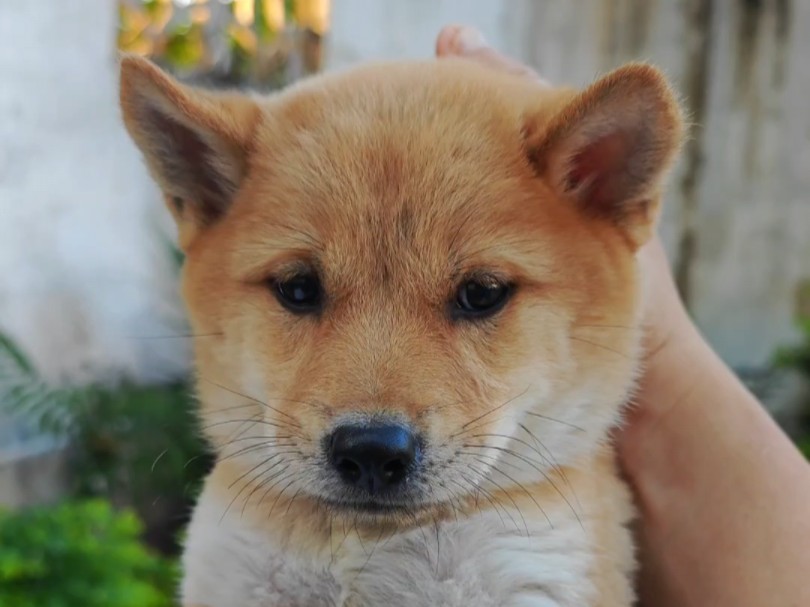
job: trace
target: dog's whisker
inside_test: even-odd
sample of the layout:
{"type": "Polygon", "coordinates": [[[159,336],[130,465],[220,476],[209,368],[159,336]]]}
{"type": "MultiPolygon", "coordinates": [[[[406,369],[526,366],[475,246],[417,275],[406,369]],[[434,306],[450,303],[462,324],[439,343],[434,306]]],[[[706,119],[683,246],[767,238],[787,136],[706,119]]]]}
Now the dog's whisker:
{"type": "Polygon", "coordinates": [[[295,473],[291,473],[289,482],[283,487],[276,497],[267,515],[268,518],[270,518],[276,506],[279,502],[281,498],[288,488],[297,481],[295,473]]]}
{"type": "Polygon", "coordinates": [[[290,507],[291,507],[297,497],[302,493],[303,489],[303,487],[299,487],[299,488],[289,501],[288,504],[287,508],[285,511],[285,516],[289,514],[290,507]]]}
{"type": "Polygon", "coordinates": [[[296,418],[289,414],[274,407],[268,403],[254,397],[247,395],[209,379],[208,378],[200,377],[200,381],[204,381],[218,387],[235,395],[250,400],[267,408],[289,419],[295,425],[300,428],[300,424],[296,418]]]}
{"type": "MultiPolygon", "coordinates": [[[[503,510],[513,523],[519,534],[520,531],[520,527],[516,519],[512,515],[510,509],[505,506],[497,497],[479,483],[477,486],[486,494],[491,495],[493,500],[499,503],[503,510]]],[[[498,488],[503,495],[508,495],[501,486],[482,471],[477,469],[474,465],[470,464],[468,468],[479,475],[481,482],[487,481],[490,482],[498,488]]],[[[491,468],[490,464],[486,464],[487,468],[491,468]]],[[[525,526],[525,519],[523,519],[524,524],[525,526]]]]}
{"type": "Polygon", "coordinates": [[[262,495],[257,505],[257,508],[263,504],[273,490],[281,483],[287,480],[296,473],[293,471],[288,471],[286,466],[285,467],[264,481],[261,485],[257,486],[257,490],[262,487],[270,483],[270,484],[262,495]]]}
{"type": "Polygon", "coordinates": [[[366,550],[364,541],[361,534],[358,529],[358,514],[356,513],[354,517],[353,529],[363,552],[366,556],[369,552],[366,550]]]}
{"type": "MultiPolygon", "coordinates": [[[[482,512],[479,502],[479,497],[482,493],[492,507],[494,512],[497,514],[503,526],[506,527],[506,523],[501,513],[495,500],[491,494],[483,488],[478,486],[475,482],[467,478],[464,474],[460,472],[459,475],[463,481],[469,485],[469,489],[460,483],[454,480],[450,481],[460,487],[462,495],[467,494],[472,490],[475,494],[474,503],[479,512],[482,512]]],[[[519,530],[519,526],[515,528],[519,530]]]]}
{"type": "MultiPolygon", "coordinates": [[[[257,505],[257,507],[261,505],[266,498],[270,490],[272,490],[273,486],[267,487],[268,483],[272,483],[276,479],[285,474],[290,462],[287,457],[281,457],[275,464],[266,470],[257,478],[255,480],[259,481],[254,488],[254,493],[263,488],[267,488],[267,490],[260,499],[257,505]],[[273,474],[269,474],[280,465],[285,466],[273,474]]],[[[297,452],[288,452],[283,455],[290,455],[297,452]]]]}
{"type": "Polygon", "coordinates": [[[236,438],[221,445],[220,450],[225,455],[230,448],[248,449],[254,447],[265,447],[269,449],[273,449],[293,447],[298,447],[299,443],[291,436],[249,436],[236,438]],[[254,443],[243,447],[239,447],[240,444],[251,440],[254,443]]]}
{"type": "Polygon", "coordinates": [[[248,470],[242,474],[234,480],[228,485],[228,489],[231,489],[246,477],[250,475],[254,472],[274,459],[282,454],[281,452],[274,452],[265,459],[248,470]]]}
{"type": "Polygon", "coordinates": [[[240,449],[233,453],[223,454],[223,456],[219,458],[219,461],[226,461],[240,456],[271,449],[273,449],[273,453],[280,453],[285,454],[293,452],[297,452],[297,450],[283,451],[279,451],[280,448],[288,448],[297,447],[298,445],[294,443],[286,444],[270,444],[263,442],[262,443],[245,447],[240,449]]]}
{"type": "MultiPolygon", "coordinates": [[[[255,423],[261,420],[261,413],[257,413],[246,420],[242,420],[240,425],[230,434],[225,442],[229,442],[234,439],[242,436],[247,432],[254,427],[255,423]]],[[[204,431],[211,428],[202,425],[201,430],[204,431]]],[[[219,425],[225,425],[223,423],[219,425]]]]}
{"type": "Polygon", "coordinates": [[[331,509],[328,510],[329,518],[329,524],[328,529],[330,552],[330,567],[334,564],[335,560],[335,553],[333,543],[333,528],[334,516],[331,511],[331,509]]]}
{"type": "Polygon", "coordinates": [[[267,445],[263,444],[259,445],[253,445],[240,449],[233,453],[224,454],[219,457],[219,461],[225,461],[236,458],[240,456],[258,452],[267,451],[267,445]]]}
{"type": "MultiPolygon", "coordinates": [[[[436,562],[435,573],[437,580],[440,576],[441,553],[440,530],[440,523],[435,513],[431,516],[435,532],[436,546],[436,562]]],[[[428,557],[428,562],[430,559],[430,551],[428,545],[426,545],[426,550],[428,557]]]]}
{"type": "Polygon", "coordinates": [[[358,579],[365,569],[370,561],[379,543],[385,530],[381,529],[372,549],[368,554],[366,559],[360,569],[354,577],[353,582],[358,579]]]}
{"type": "MultiPolygon", "coordinates": [[[[259,476],[245,482],[229,503],[223,513],[220,519],[220,525],[230,509],[242,494],[251,484],[253,482],[264,473],[260,473],[259,476]]],[[[265,465],[269,462],[280,454],[273,454],[266,459],[261,465],[265,465]]],[[[233,486],[234,482],[229,487],[230,490],[233,486]]],[[[251,472],[257,468],[255,468],[250,471],[251,472]]]]}
{"type": "MultiPolygon", "coordinates": [[[[525,462],[542,475],[549,484],[566,503],[571,510],[580,525],[582,524],[579,514],[573,506],[568,498],[560,489],[546,471],[540,466],[544,465],[515,451],[504,447],[490,446],[490,447],[517,459],[525,462]]],[[[493,434],[482,434],[477,437],[492,437],[507,438],[519,442],[532,449],[539,454],[539,452],[526,442],[521,439],[514,437],[507,437],[503,435],[493,434]]],[[[477,447],[474,445],[465,445],[465,447],[477,447]]]]}
{"type": "MultiPolygon", "coordinates": [[[[458,496],[441,480],[437,478],[437,483],[449,496],[449,502],[453,510],[454,515],[456,523],[458,523],[458,512],[454,500],[458,500],[458,496]]],[[[436,492],[431,487],[431,492],[435,495],[436,492]]],[[[436,499],[437,504],[440,500],[436,499]]]]}
{"type": "Polygon", "coordinates": [[[581,432],[585,432],[585,429],[582,427],[569,422],[551,417],[547,415],[538,413],[533,411],[525,411],[525,415],[542,419],[560,424],[571,428],[581,432]]]}
{"type": "Polygon", "coordinates": [[[494,456],[488,454],[482,453],[478,453],[463,451],[459,453],[473,457],[478,458],[487,457],[493,460],[490,464],[501,460],[501,463],[510,467],[519,472],[521,469],[520,467],[510,462],[505,462],[494,456]]]}
{"type": "Polygon", "coordinates": [[[602,324],[574,324],[573,329],[587,328],[589,329],[593,328],[606,329],[617,329],[633,331],[638,330],[637,326],[620,325],[602,324]]]}
{"type": "MultiPolygon", "coordinates": [[[[527,538],[529,535],[528,526],[521,510],[513,496],[501,485],[492,479],[488,474],[485,481],[492,483],[503,495],[507,497],[514,507],[520,517],[526,532],[527,538]]],[[[518,484],[514,479],[497,468],[493,464],[488,464],[483,460],[476,458],[481,463],[489,467],[488,469],[498,472],[514,483],[518,484]]]]}
{"type": "Polygon", "coordinates": [[[484,472],[479,470],[474,465],[470,464],[468,468],[473,474],[477,474],[479,478],[479,482],[477,483],[462,474],[462,480],[472,487],[475,492],[476,507],[481,511],[480,505],[478,507],[479,496],[483,495],[486,500],[492,505],[493,509],[500,519],[503,526],[506,527],[506,523],[501,513],[501,509],[507,515],[518,533],[520,533],[520,526],[517,521],[503,503],[490,491],[481,485],[481,482],[486,481],[486,476],[484,472]]]}
{"type": "Polygon", "coordinates": [[[295,438],[293,435],[263,435],[259,436],[255,436],[239,437],[227,442],[222,444],[223,448],[232,444],[249,440],[257,440],[265,441],[269,443],[273,441],[283,440],[287,440],[295,438]]]}
{"type": "MultiPolygon", "coordinates": [[[[423,543],[425,547],[428,563],[430,563],[430,555],[429,544],[427,536],[423,525],[420,525],[418,520],[415,514],[408,509],[403,513],[413,521],[413,528],[418,529],[422,538],[423,543]]],[[[374,549],[373,547],[371,552],[373,555],[374,549]]]]}
{"type": "MultiPolygon", "coordinates": [[[[471,464],[468,467],[479,474],[481,481],[492,483],[498,491],[510,501],[516,510],[526,532],[526,537],[529,537],[529,527],[520,508],[515,500],[506,489],[490,476],[479,470],[471,464]]],[[[515,525],[515,529],[520,531],[520,527],[506,506],[498,500],[506,513],[515,525]]],[[[485,466],[489,470],[494,470],[493,465],[477,458],[473,458],[485,466]]],[[[477,486],[483,491],[488,491],[480,484],[477,486]]]]}
{"type": "Polygon", "coordinates": [[[596,342],[574,335],[569,335],[570,339],[593,346],[599,348],[617,355],[625,359],[629,360],[633,360],[633,358],[625,353],[598,342],[596,342]]]}
{"type": "MultiPolygon", "coordinates": [[[[494,471],[503,476],[524,492],[540,511],[546,519],[551,529],[555,529],[553,523],[548,515],[533,495],[528,490],[524,485],[511,476],[504,472],[495,465],[489,467],[494,471]]],[[[507,496],[514,502],[511,494],[507,493],[507,496]]],[[[515,502],[516,509],[517,508],[522,517],[522,513],[515,502]]],[[[527,529],[527,536],[529,536],[528,527],[527,529]]],[[[489,481],[494,482],[490,477],[489,481]]]]}
{"type": "Polygon", "coordinates": [[[272,435],[272,438],[286,437],[290,440],[297,439],[305,443],[310,441],[308,438],[300,434],[294,432],[289,428],[284,427],[269,423],[265,423],[259,420],[254,420],[253,422],[241,421],[241,425],[222,442],[220,446],[224,447],[243,440],[247,440],[251,437],[245,437],[245,434],[254,429],[256,425],[261,426],[265,425],[275,430],[283,431],[287,431],[289,434],[279,435],[272,435]]]}
{"type": "Polygon", "coordinates": [[[552,469],[557,468],[546,456],[533,445],[516,436],[491,433],[482,433],[480,434],[471,435],[466,438],[480,438],[484,439],[489,438],[501,438],[507,441],[513,441],[523,445],[539,456],[543,460],[537,464],[540,465],[547,466],[552,469]]]}
{"type": "MultiPolygon", "coordinates": [[[[254,479],[254,487],[251,491],[246,497],[244,501],[241,509],[240,518],[244,518],[244,514],[248,507],[253,496],[263,486],[262,482],[256,483],[255,482],[260,480],[264,476],[269,473],[279,464],[283,463],[284,460],[282,459],[265,471],[260,475],[254,479]]],[[[280,471],[282,472],[287,469],[285,468],[280,471]]],[[[261,499],[259,503],[261,503],[261,499]]]]}
{"type": "Polygon", "coordinates": [[[210,454],[206,453],[204,453],[193,456],[187,460],[183,466],[183,470],[186,470],[193,462],[197,460],[208,456],[210,454]]]}
{"type": "Polygon", "coordinates": [[[262,419],[259,415],[250,419],[243,419],[245,418],[221,420],[207,424],[202,426],[201,429],[206,430],[220,426],[237,423],[246,424],[257,424],[276,428],[290,430],[290,425],[277,423],[262,419]]]}
{"type": "Polygon", "coordinates": [[[419,417],[422,417],[430,413],[435,413],[446,408],[454,406],[460,404],[464,402],[464,400],[459,400],[446,403],[432,403],[419,413],[419,417]]]}
{"type": "MultiPolygon", "coordinates": [[[[479,501],[480,493],[475,485],[471,485],[471,489],[468,489],[453,479],[447,479],[462,489],[462,493],[457,493],[447,486],[441,481],[439,481],[439,485],[447,491],[451,495],[451,499],[455,499],[461,505],[464,500],[472,499],[474,507],[481,513],[479,501]]],[[[456,522],[458,522],[458,511],[454,506],[454,513],[456,517],[456,522]]]]}
{"type": "Polygon", "coordinates": [[[346,519],[341,517],[341,523],[342,529],[344,534],[343,537],[335,549],[335,552],[339,552],[347,540],[349,531],[346,526],[346,519]]]}
{"type": "Polygon", "coordinates": [[[554,468],[558,470],[564,481],[573,495],[579,509],[582,510],[582,506],[580,502],[577,494],[573,486],[569,480],[564,467],[560,466],[550,449],[543,444],[536,435],[532,432],[523,424],[519,422],[518,426],[532,438],[538,446],[538,448],[542,448],[548,453],[548,457],[554,468]]]}
{"type": "MultiPolygon", "coordinates": [[[[471,498],[473,502],[473,506],[477,509],[479,513],[483,513],[479,503],[479,499],[481,492],[476,484],[465,476],[463,472],[457,473],[468,486],[463,485],[454,479],[446,479],[461,489],[461,493],[456,493],[451,489],[443,484],[441,485],[451,494],[451,498],[455,498],[460,503],[471,498]]],[[[456,509],[456,516],[458,516],[458,512],[456,509]]],[[[493,509],[496,511],[493,504],[493,509]]],[[[458,517],[455,521],[458,522],[458,517]]]]}
{"type": "Polygon", "coordinates": [[[519,394],[513,397],[473,419],[463,425],[459,433],[453,434],[449,438],[453,438],[457,436],[471,425],[499,410],[525,395],[531,387],[529,385],[525,390],[519,394]]]}
{"type": "MultiPolygon", "coordinates": [[[[254,482],[258,481],[254,487],[249,498],[254,494],[263,488],[267,489],[257,503],[257,507],[261,506],[264,500],[276,484],[273,481],[284,475],[288,470],[290,461],[288,457],[282,456],[279,460],[255,478],[254,482]],[[271,474],[278,466],[282,466],[282,468],[271,474]],[[269,482],[273,484],[268,487],[269,482]]],[[[283,454],[288,455],[298,453],[293,451],[283,454]]]]}
{"type": "Polygon", "coordinates": [[[150,468],[150,472],[154,474],[155,468],[158,463],[165,455],[169,450],[169,448],[166,448],[156,457],[152,464],[150,468]]]}
{"type": "MultiPolygon", "coordinates": [[[[225,445],[241,440],[245,433],[252,429],[256,425],[260,425],[267,426],[288,432],[287,438],[291,439],[296,438],[306,442],[308,438],[302,434],[303,429],[291,426],[283,420],[279,423],[272,421],[265,420],[260,412],[247,419],[236,419],[222,420],[205,425],[200,428],[206,430],[222,425],[233,423],[239,423],[246,426],[237,428],[222,444],[225,445]]],[[[279,435],[267,438],[278,438],[279,435]]]]}

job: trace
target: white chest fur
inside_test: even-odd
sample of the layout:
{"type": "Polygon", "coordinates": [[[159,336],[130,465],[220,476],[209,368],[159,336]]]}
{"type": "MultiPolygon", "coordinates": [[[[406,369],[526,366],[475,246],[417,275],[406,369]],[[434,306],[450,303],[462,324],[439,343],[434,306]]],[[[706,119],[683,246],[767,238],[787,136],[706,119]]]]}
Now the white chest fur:
{"type": "Polygon", "coordinates": [[[310,561],[282,552],[270,536],[241,522],[238,512],[222,518],[226,505],[207,492],[199,502],[189,533],[184,563],[183,605],[189,607],[457,607],[512,607],[581,606],[591,604],[594,589],[589,580],[594,548],[589,540],[586,521],[580,522],[569,509],[559,508],[544,513],[504,508],[388,536],[362,541],[352,529],[336,529],[334,544],[310,561]]]}

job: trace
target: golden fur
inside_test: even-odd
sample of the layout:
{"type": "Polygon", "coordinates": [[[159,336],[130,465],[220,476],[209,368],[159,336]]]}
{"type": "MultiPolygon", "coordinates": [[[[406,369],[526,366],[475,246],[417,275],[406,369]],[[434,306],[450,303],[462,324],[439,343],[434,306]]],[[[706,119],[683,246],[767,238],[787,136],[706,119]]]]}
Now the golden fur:
{"type": "MultiPolygon", "coordinates": [[[[492,604],[626,606],[632,603],[633,552],[625,525],[633,513],[627,493],[617,476],[607,438],[632,385],[639,355],[641,286],[634,254],[654,230],[662,181],[679,147],[682,127],[678,107],[660,72],[646,65],[624,66],[583,91],[547,88],[459,60],[377,65],[309,80],[271,98],[216,94],[183,87],[142,59],[123,58],[121,96],[124,119],[177,219],[186,259],[183,288],[194,332],[201,416],[219,459],[201,502],[238,515],[239,524],[318,571],[337,594],[322,605],[412,605],[365,579],[361,567],[347,577],[340,563],[356,538],[362,545],[425,528],[441,544],[439,529],[494,513],[517,535],[541,536],[574,520],[583,534],[585,580],[525,585],[492,604]],[[362,515],[333,510],[324,503],[331,486],[322,462],[322,440],[338,420],[382,411],[412,424],[426,437],[425,499],[409,511],[362,515]],[[476,323],[456,320],[447,310],[464,278],[480,272],[511,283],[514,295],[496,316],[476,323]],[[295,316],[278,304],[267,281],[293,275],[302,267],[316,270],[327,298],[320,315],[295,316]]],[[[189,552],[216,552],[216,543],[194,542],[211,524],[199,513],[189,539],[189,552]]],[[[293,599],[266,598],[250,605],[300,604],[293,599]]],[[[214,563],[218,555],[186,555],[189,568],[204,557],[214,563]]],[[[189,571],[184,600],[196,601],[193,582],[189,571]]],[[[390,558],[420,558],[401,551],[390,558]]],[[[516,563],[512,552],[498,562],[516,563]]]]}

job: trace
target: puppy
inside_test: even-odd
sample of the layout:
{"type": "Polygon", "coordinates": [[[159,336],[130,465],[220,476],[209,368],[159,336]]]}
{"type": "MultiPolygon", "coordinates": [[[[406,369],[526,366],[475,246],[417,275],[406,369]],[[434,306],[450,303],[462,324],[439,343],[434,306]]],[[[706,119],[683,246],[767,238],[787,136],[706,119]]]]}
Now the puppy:
{"type": "Polygon", "coordinates": [[[626,525],[633,515],[630,496],[618,476],[608,438],[632,387],[639,360],[641,285],[635,254],[654,232],[663,181],[682,140],[682,118],[672,92],[656,68],[634,64],[616,70],[582,91],[550,88],[457,59],[378,65],[312,78],[270,97],[212,93],[183,86],[143,59],[122,59],[121,98],[124,120],[175,216],[186,257],[183,290],[194,332],[201,417],[218,459],[193,514],[183,561],[182,603],[187,607],[474,607],[629,606],[633,601],[634,552],[626,525]]]}

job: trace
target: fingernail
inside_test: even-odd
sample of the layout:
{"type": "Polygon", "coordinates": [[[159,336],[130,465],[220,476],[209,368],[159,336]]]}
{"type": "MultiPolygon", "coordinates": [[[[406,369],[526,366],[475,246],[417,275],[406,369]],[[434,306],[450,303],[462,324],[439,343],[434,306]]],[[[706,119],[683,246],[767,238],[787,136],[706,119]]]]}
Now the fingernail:
{"type": "Polygon", "coordinates": [[[464,53],[475,51],[487,46],[486,41],[481,33],[475,29],[467,27],[460,28],[455,38],[455,46],[458,51],[464,53]]]}

